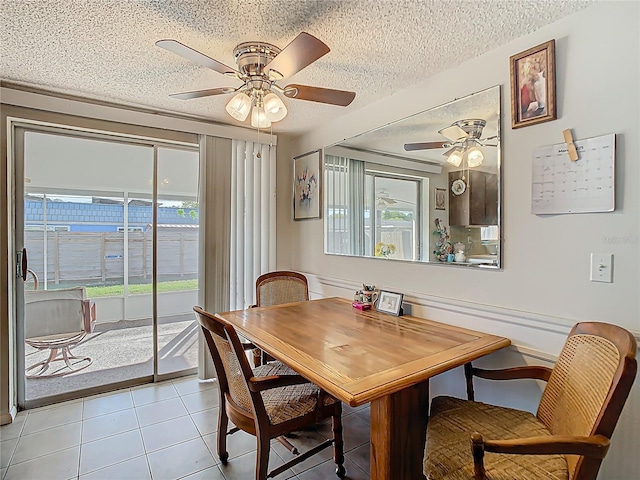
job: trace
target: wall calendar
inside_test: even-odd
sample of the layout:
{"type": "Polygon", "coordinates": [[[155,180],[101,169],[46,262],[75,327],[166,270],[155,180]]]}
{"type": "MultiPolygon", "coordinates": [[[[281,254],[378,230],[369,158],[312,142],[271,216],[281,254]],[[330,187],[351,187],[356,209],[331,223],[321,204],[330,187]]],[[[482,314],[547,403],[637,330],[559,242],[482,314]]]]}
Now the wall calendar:
{"type": "Polygon", "coordinates": [[[531,213],[536,214],[555,214],[601,212],[609,212],[615,210],[615,133],[574,142],[580,158],[574,162],[570,161],[565,143],[539,147],[534,150],[533,160],[531,213]]]}

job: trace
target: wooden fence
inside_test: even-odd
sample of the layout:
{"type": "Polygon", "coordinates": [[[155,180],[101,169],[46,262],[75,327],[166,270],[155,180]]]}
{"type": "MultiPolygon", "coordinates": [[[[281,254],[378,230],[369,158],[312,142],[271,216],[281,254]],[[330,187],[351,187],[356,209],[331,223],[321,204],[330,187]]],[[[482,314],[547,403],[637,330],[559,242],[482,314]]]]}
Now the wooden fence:
{"type": "MultiPolygon", "coordinates": [[[[81,282],[88,285],[110,284],[122,282],[125,275],[124,268],[124,248],[128,250],[128,273],[129,281],[152,279],[152,232],[128,232],[128,245],[124,246],[124,232],[46,232],[47,270],[47,282],[54,283],[81,282]]],[[[198,229],[190,231],[176,231],[158,230],[158,257],[157,273],[159,279],[169,280],[197,278],[198,254],[198,229]]],[[[44,231],[26,231],[25,236],[25,243],[28,253],[29,266],[38,276],[41,282],[44,280],[45,250],[44,231]]]]}

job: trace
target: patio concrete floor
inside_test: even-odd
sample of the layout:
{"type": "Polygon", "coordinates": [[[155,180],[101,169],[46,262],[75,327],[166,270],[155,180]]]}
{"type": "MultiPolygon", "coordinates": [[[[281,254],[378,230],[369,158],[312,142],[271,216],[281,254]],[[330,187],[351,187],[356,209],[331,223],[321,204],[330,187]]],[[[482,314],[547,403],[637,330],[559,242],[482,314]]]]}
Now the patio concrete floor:
{"type": "MultiPolygon", "coordinates": [[[[77,345],[70,350],[75,356],[92,358],[93,362],[90,366],[78,372],[56,377],[47,377],[27,379],[25,395],[27,402],[42,398],[151,375],[153,374],[153,347],[151,319],[132,321],[122,321],[96,325],[94,332],[88,335],[77,345]]],[[[159,374],[170,373],[197,367],[198,357],[198,326],[192,314],[160,318],[158,326],[159,374]]],[[[37,350],[27,345],[25,354],[27,367],[47,358],[50,350],[37,350]]],[[[64,362],[56,362],[48,371],[54,374],[64,362]]]]}

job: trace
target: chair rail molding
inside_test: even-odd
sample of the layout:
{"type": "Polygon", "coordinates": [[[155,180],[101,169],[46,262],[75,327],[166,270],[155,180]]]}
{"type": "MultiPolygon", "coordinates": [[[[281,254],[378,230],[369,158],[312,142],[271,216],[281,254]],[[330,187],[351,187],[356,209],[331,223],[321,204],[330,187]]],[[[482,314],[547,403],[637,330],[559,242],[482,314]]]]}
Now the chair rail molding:
{"type": "MultiPolygon", "coordinates": [[[[479,329],[485,332],[509,336],[500,330],[522,327],[534,330],[538,333],[547,332],[557,336],[559,343],[558,353],[572,326],[579,321],[560,317],[552,316],[478,303],[408,291],[404,291],[404,303],[409,305],[415,316],[427,316],[431,319],[445,323],[452,323],[465,328],[475,329],[480,328],[473,323],[479,319],[487,322],[479,329]],[[420,310],[419,314],[414,310],[420,310]]],[[[345,298],[351,298],[352,293],[361,288],[361,284],[349,280],[333,277],[305,273],[309,280],[309,292],[312,299],[330,296],[341,296],[345,298]]],[[[540,350],[529,344],[519,343],[518,339],[512,339],[512,344],[509,348],[528,357],[536,358],[545,361],[556,362],[557,354],[547,351],[540,350]]],[[[640,349],[640,330],[630,330],[636,339],[640,349]]],[[[383,286],[392,290],[391,286],[383,286]]]]}

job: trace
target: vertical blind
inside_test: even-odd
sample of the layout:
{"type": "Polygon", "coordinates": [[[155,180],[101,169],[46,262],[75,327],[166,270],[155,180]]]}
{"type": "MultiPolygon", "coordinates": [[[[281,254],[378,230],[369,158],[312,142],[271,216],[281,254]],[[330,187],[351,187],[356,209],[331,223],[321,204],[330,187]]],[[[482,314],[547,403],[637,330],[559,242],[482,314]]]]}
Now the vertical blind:
{"type": "Polygon", "coordinates": [[[232,140],[231,179],[231,227],[230,250],[230,309],[243,309],[255,302],[255,280],[259,275],[275,269],[276,246],[275,241],[276,217],[276,193],[275,148],[265,144],[236,140],[232,140]]]}
{"type": "Polygon", "coordinates": [[[328,252],[354,255],[365,255],[364,197],[365,193],[365,165],[362,161],[338,156],[326,155],[324,168],[325,174],[325,181],[326,243],[325,248],[328,252]]]}

